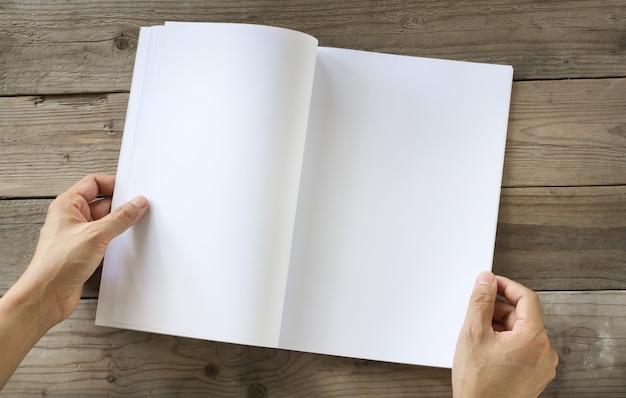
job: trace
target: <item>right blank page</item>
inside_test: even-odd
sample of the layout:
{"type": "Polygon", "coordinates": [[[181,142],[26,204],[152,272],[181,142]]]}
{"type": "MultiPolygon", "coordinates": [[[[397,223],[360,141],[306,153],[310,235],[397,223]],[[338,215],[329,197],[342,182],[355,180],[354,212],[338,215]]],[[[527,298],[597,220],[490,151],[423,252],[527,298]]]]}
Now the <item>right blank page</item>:
{"type": "Polygon", "coordinates": [[[283,320],[280,346],[285,348],[361,358],[444,367],[451,367],[456,342],[476,275],[482,270],[491,269],[495,236],[513,71],[511,67],[408,57],[319,47],[283,320]]]}

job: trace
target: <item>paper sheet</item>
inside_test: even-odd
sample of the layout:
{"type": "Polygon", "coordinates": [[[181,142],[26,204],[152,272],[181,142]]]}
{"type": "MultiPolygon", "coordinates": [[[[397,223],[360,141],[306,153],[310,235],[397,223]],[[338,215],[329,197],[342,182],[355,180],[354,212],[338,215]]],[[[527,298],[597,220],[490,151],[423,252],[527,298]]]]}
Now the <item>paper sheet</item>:
{"type": "Polygon", "coordinates": [[[491,269],[499,200],[512,75],[511,67],[396,56],[339,49],[319,48],[312,104],[281,340],[282,347],[354,357],[451,367],[455,344],[475,277],[482,270],[491,269]]]}
{"type": "Polygon", "coordinates": [[[143,79],[152,79],[150,97],[143,93],[140,100],[149,102],[137,110],[135,129],[125,132],[124,140],[133,139],[125,148],[118,172],[122,178],[116,185],[115,202],[121,203],[140,193],[149,198],[150,210],[143,220],[129,232],[112,243],[106,255],[102,301],[115,301],[113,309],[99,314],[98,322],[119,324],[126,327],[220,340],[272,346],[277,344],[282,310],[315,59],[316,40],[304,34],[286,30],[247,25],[167,23],[158,39],[160,61],[147,64],[143,79]]]}

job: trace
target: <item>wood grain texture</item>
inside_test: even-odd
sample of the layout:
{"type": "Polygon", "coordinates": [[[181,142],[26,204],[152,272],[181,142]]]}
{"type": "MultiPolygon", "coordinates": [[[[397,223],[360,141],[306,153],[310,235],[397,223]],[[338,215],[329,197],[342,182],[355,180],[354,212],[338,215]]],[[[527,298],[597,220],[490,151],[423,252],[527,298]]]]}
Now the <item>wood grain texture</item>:
{"type": "MultiPolygon", "coordinates": [[[[451,397],[450,370],[361,360],[229,344],[105,328],[94,326],[96,300],[83,300],[72,317],[49,332],[30,353],[0,396],[38,396],[59,397],[84,396],[87,388],[90,396],[145,396],[294,397],[451,397]]],[[[541,397],[622,397],[626,392],[626,292],[617,291],[600,292],[548,292],[540,294],[546,318],[546,326],[553,344],[559,353],[560,363],[556,378],[541,397]]]]}
{"type": "Polygon", "coordinates": [[[494,271],[512,278],[536,290],[579,290],[626,289],[626,186],[565,188],[521,188],[503,189],[501,199],[494,259],[494,271]]]}
{"type": "Polygon", "coordinates": [[[601,80],[591,80],[523,82],[513,86],[503,181],[504,187],[537,186],[573,186],[626,185],[626,79],[611,79],[601,80]]]}
{"type": "Polygon", "coordinates": [[[517,80],[605,77],[626,76],[626,4],[621,0],[555,2],[551,1],[513,0],[454,2],[429,0],[355,1],[265,1],[188,0],[183,3],[175,0],[131,2],[109,0],[100,2],[82,0],[62,1],[36,1],[12,0],[0,4],[0,95],[128,91],[139,27],[163,23],[167,20],[255,23],[286,27],[306,32],[318,38],[321,45],[441,58],[511,64],[517,80]]]}
{"type": "Polygon", "coordinates": [[[54,197],[68,188],[85,174],[98,172],[115,173],[118,158],[128,98],[128,94],[97,94],[99,95],[0,97],[0,197],[54,197]]]}
{"type": "Polygon", "coordinates": [[[0,257],[0,296],[4,293],[19,277],[30,261],[36,246],[40,229],[43,224],[49,201],[45,200],[0,200],[0,253],[3,253],[0,257]]]}
{"type": "Polygon", "coordinates": [[[555,397],[622,397],[626,395],[626,291],[606,291],[602,292],[556,293],[540,293],[543,306],[546,326],[553,345],[557,350],[560,360],[556,378],[542,396],[555,397]]]}
{"type": "MultiPolygon", "coordinates": [[[[575,81],[518,82],[514,84],[503,180],[504,187],[626,185],[626,79],[596,79],[575,81]]],[[[115,173],[129,94],[121,93],[109,94],[0,97],[0,197],[54,197],[87,173],[96,172],[115,173]]]]}

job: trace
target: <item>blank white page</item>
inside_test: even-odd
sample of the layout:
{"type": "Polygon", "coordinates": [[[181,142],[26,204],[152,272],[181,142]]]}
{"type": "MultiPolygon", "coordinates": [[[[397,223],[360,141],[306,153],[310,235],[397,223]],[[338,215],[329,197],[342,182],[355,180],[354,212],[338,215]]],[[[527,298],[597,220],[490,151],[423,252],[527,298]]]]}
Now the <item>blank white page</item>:
{"type": "Polygon", "coordinates": [[[278,340],[314,69],[317,41],[308,35],[283,29],[249,25],[169,23],[158,29],[157,62],[149,64],[143,78],[153,80],[141,97],[142,105],[129,107],[129,120],[133,121],[125,131],[114,200],[115,206],[140,193],[150,200],[150,210],[138,225],[112,242],[106,254],[100,305],[110,310],[99,313],[98,324],[216,340],[275,347],[278,340]]]}
{"type": "MultiPolygon", "coordinates": [[[[120,151],[120,156],[117,168],[125,173],[118,173],[115,183],[116,194],[113,199],[113,206],[117,207],[122,202],[120,198],[124,192],[125,197],[129,197],[127,183],[131,165],[135,134],[139,122],[138,117],[141,109],[148,109],[152,98],[152,91],[157,70],[153,65],[158,65],[159,61],[161,41],[163,37],[163,28],[159,27],[142,27],[139,34],[129,100],[124,127],[124,137],[120,151]]],[[[114,326],[113,317],[115,306],[117,287],[116,281],[119,280],[119,270],[125,257],[124,253],[132,253],[138,250],[135,239],[130,236],[138,237],[133,231],[128,231],[123,238],[119,238],[113,242],[105,257],[105,262],[107,266],[103,268],[100,284],[100,290],[96,315],[96,324],[114,326]]]]}
{"type": "Polygon", "coordinates": [[[491,269],[497,219],[512,77],[512,67],[415,58],[338,49],[319,48],[295,231],[280,346],[284,348],[346,356],[451,368],[455,346],[475,277],[482,270],[491,269]]]}

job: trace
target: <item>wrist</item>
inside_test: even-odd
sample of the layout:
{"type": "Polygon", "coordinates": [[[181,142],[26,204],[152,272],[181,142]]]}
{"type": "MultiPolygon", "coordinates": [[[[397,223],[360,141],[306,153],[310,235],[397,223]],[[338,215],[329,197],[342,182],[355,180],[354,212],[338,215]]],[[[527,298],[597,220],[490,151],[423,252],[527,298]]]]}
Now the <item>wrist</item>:
{"type": "Polygon", "coordinates": [[[33,333],[37,340],[61,320],[59,312],[48,281],[40,277],[36,277],[35,272],[31,272],[32,263],[27,270],[13,286],[9,290],[6,295],[7,300],[13,314],[18,317],[22,317],[21,322],[28,326],[29,331],[33,333]]]}

